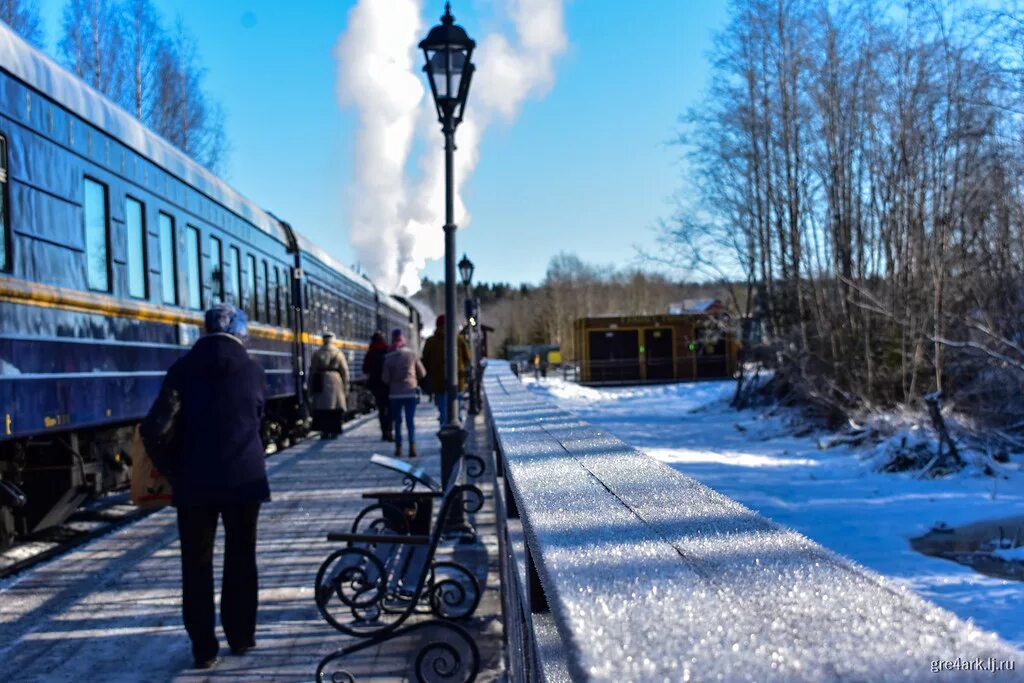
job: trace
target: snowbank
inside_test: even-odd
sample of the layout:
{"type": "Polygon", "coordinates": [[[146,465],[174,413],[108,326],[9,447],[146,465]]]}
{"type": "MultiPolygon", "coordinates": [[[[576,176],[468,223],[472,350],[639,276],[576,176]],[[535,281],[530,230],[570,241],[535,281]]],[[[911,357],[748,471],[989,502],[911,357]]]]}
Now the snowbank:
{"type": "Polygon", "coordinates": [[[1024,474],[1018,462],[1001,466],[1006,478],[986,476],[973,467],[945,479],[918,479],[911,473],[880,473],[875,469],[879,452],[875,446],[818,449],[816,435],[793,436],[796,413],[737,412],[727,405],[735,386],[731,381],[595,389],[577,386],[555,378],[538,381],[523,378],[530,389],[684,473],[832,549],[912,589],[940,605],[1024,648],[1024,583],[988,577],[949,561],[914,553],[907,540],[925,533],[940,520],[954,527],[986,519],[1024,514],[1024,474]]]}

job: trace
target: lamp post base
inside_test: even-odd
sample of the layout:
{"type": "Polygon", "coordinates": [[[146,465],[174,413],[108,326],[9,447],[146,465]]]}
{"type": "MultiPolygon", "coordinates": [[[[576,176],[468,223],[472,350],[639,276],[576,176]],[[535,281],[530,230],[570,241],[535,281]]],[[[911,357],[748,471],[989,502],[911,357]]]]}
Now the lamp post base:
{"type": "MultiPolygon", "coordinates": [[[[465,452],[465,443],[468,433],[457,424],[449,424],[442,427],[438,433],[438,437],[441,444],[441,461],[442,479],[446,488],[458,462],[465,452]]],[[[458,538],[461,542],[470,542],[476,539],[475,529],[468,520],[461,495],[444,522],[444,530],[443,534],[446,539],[458,538]]]]}

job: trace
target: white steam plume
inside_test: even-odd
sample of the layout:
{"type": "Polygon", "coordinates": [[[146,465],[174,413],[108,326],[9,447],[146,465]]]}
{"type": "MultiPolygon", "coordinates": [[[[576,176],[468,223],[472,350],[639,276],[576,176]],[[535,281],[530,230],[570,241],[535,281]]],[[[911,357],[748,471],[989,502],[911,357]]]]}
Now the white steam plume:
{"type": "MultiPolygon", "coordinates": [[[[443,257],[444,187],[443,144],[433,104],[424,87],[416,46],[427,23],[420,20],[419,0],[361,0],[349,15],[349,25],[339,42],[339,93],[342,104],[357,107],[359,119],[356,148],[356,193],[352,214],[352,242],[371,277],[382,287],[411,293],[419,289],[419,276],[427,261],[443,257]],[[425,151],[417,162],[419,179],[411,185],[406,180],[406,166],[414,135],[420,136],[425,151]]],[[[482,135],[493,120],[513,121],[527,97],[542,97],[554,83],[554,61],[566,48],[562,0],[500,0],[494,4],[511,22],[513,38],[494,32],[479,40],[473,61],[477,64],[464,120],[456,133],[455,178],[456,186],[455,219],[461,229],[471,222],[459,191],[477,164],[482,135]]]]}

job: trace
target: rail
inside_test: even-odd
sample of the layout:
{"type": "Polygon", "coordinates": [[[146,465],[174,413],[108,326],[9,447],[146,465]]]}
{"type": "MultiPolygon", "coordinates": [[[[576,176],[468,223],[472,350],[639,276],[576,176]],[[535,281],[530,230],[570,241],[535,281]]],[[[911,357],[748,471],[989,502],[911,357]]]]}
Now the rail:
{"type": "MultiPolygon", "coordinates": [[[[1022,655],[1004,642],[802,536],[776,524],[532,394],[512,373],[507,363],[491,361],[484,380],[503,493],[497,497],[509,680],[514,681],[702,681],[706,680],[871,681],[934,680],[934,663],[960,658],[998,661],[1019,660],[1022,655]]],[[[990,680],[992,673],[959,671],[958,680],[990,680]]]]}

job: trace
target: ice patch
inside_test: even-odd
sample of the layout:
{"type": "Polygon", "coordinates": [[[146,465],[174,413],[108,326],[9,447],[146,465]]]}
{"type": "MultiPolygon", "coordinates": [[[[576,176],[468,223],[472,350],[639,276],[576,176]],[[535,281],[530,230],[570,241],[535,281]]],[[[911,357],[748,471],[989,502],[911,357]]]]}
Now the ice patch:
{"type": "Polygon", "coordinates": [[[759,468],[760,467],[779,467],[802,466],[815,467],[822,465],[820,461],[807,458],[762,455],[731,451],[716,452],[712,451],[695,451],[684,449],[656,448],[643,448],[643,452],[667,464],[713,463],[730,466],[759,468]]]}

